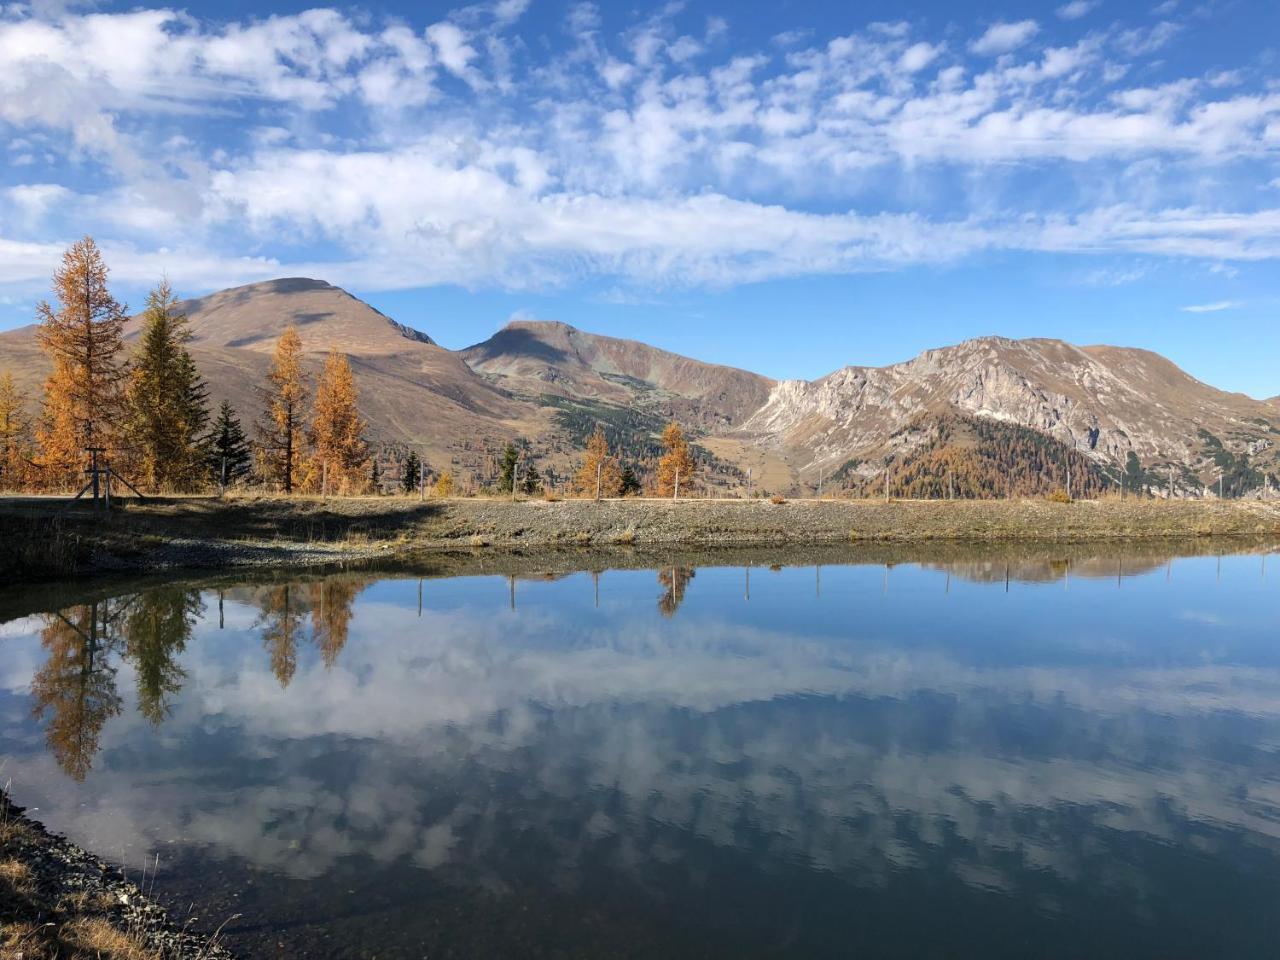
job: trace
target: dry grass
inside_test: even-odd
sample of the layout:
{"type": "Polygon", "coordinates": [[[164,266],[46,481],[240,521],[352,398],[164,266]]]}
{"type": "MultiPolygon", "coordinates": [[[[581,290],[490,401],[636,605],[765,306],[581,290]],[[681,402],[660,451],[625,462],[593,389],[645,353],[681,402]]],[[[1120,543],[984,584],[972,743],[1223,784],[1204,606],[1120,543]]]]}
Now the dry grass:
{"type": "Polygon", "coordinates": [[[161,953],[143,945],[138,939],[101,918],[77,918],[64,925],[61,931],[61,937],[66,944],[86,958],[92,957],[104,960],[161,960],[161,953]]]}
{"type": "Polygon", "coordinates": [[[1056,490],[1046,495],[1045,500],[1051,503],[1062,504],[1069,504],[1073,503],[1072,498],[1064,491],[1060,490],[1056,490]]]}
{"type": "Polygon", "coordinates": [[[14,859],[0,861],[0,883],[4,883],[19,891],[26,891],[31,888],[32,880],[32,874],[30,869],[26,864],[14,859]]]}
{"type": "Polygon", "coordinates": [[[777,505],[781,505],[787,503],[786,498],[780,495],[776,495],[770,496],[770,503],[777,505]]]}

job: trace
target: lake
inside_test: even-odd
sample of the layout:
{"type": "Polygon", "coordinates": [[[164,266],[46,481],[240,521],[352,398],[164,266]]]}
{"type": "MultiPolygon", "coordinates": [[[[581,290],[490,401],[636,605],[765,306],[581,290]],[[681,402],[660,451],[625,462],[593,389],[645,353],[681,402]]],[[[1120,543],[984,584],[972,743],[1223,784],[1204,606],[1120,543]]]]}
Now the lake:
{"type": "Polygon", "coordinates": [[[1176,547],[868,548],[782,553],[461,558],[448,565],[46,586],[7,591],[0,608],[0,776],[37,819],[138,876],[158,856],[157,899],[248,955],[278,957],[1275,957],[1280,925],[1280,558],[1266,550],[1201,543],[1176,547]]]}

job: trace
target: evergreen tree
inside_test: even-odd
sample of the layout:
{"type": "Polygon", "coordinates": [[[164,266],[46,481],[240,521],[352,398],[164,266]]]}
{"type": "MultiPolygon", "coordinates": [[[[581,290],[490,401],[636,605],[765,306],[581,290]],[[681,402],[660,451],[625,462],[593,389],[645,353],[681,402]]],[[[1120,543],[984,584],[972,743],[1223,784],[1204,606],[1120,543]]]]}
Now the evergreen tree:
{"type": "Polygon", "coordinates": [[[1130,450],[1127,456],[1124,483],[1127,489],[1133,492],[1141,492],[1143,485],[1143,470],[1139,459],[1134,451],[1130,450]]]}
{"type": "Polygon", "coordinates": [[[422,476],[421,463],[416,451],[410,451],[403,467],[401,478],[401,487],[404,493],[411,494],[418,490],[422,476]]]}
{"type": "Polygon", "coordinates": [[[677,423],[671,422],[663,431],[662,442],[666,452],[659,461],[658,470],[657,491],[660,497],[677,495],[679,490],[690,490],[692,479],[696,470],[696,465],[682,430],[677,423]]]}
{"type": "Polygon", "coordinates": [[[0,489],[15,490],[23,488],[30,480],[30,422],[24,411],[22,399],[17,390],[12,374],[7,371],[0,373],[0,489]]]}
{"type": "Polygon", "coordinates": [[[381,485],[382,478],[380,465],[376,455],[371,461],[370,484],[372,491],[376,496],[382,494],[381,485]]]}
{"type": "Polygon", "coordinates": [[[205,463],[204,434],[208,419],[206,404],[207,390],[184,343],[189,339],[186,316],[177,310],[177,302],[167,281],[162,281],[148,296],[142,336],[132,366],[128,389],[125,433],[133,454],[133,464],[142,483],[152,489],[190,490],[201,486],[205,463]]]}
{"type": "Polygon", "coordinates": [[[210,433],[206,447],[206,461],[209,474],[215,483],[221,486],[230,485],[248,477],[250,473],[252,458],[248,441],[241,424],[229,402],[224,400],[220,406],[218,415],[210,433]]]}
{"type": "Polygon", "coordinates": [[[515,482],[515,471],[520,458],[519,452],[514,443],[509,443],[504,450],[501,463],[500,473],[497,485],[498,492],[512,493],[515,482]]]}
{"type": "Polygon", "coordinates": [[[639,480],[633,469],[630,465],[625,465],[621,473],[619,495],[624,497],[639,494],[641,491],[641,485],[639,480]]]}
{"type": "Polygon", "coordinates": [[[295,326],[289,325],[279,339],[264,389],[265,415],[258,425],[258,452],[263,474],[266,478],[277,483],[285,493],[292,493],[298,480],[298,468],[302,460],[304,412],[308,396],[307,379],[302,366],[302,343],[295,326]]]}
{"type": "Polygon", "coordinates": [[[542,479],[535,465],[530,463],[520,478],[520,490],[527,495],[532,495],[536,493],[541,489],[542,479]]]}
{"type": "Polygon", "coordinates": [[[312,486],[318,483],[321,472],[327,477],[328,489],[359,493],[366,485],[366,473],[370,450],[363,436],[366,426],[358,411],[358,394],[349,360],[335,350],[330,351],[316,388],[315,411],[310,437],[314,452],[312,486]]]}
{"type": "Polygon", "coordinates": [[[108,270],[94,241],[87,236],[63,253],[62,266],[54,275],[53,282],[59,306],[56,311],[43,301],[37,307],[39,343],[54,367],[46,381],[43,412],[37,433],[41,463],[48,481],[56,486],[80,482],[86,458],[85,447],[111,447],[115,440],[122,406],[125,371],[121,358],[125,309],[111,295],[107,287],[108,270]]]}
{"type": "Polygon", "coordinates": [[[584,457],[574,480],[575,491],[581,495],[591,497],[615,497],[621,494],[622,479],[617,460],[611,456],[607,439],[601,426],[597,424],[596,429],[588,440],[584,457]]]}

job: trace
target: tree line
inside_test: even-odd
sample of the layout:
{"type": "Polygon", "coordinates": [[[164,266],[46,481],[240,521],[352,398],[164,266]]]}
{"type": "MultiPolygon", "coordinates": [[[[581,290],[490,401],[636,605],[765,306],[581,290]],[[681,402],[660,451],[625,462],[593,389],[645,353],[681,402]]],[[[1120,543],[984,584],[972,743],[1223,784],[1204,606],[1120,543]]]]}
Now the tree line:
{"type": "Polygon", "coordinates": [[[214,414],[209,407],[209,391],[187,347],[191,334],[172,287],[164,280],[148,294],[137,345],[130,354],[125,349],[126,308],[112,296],[107,285],[108,270],[96,243],[88,236],[67,249],[53,279],[56,307],[42,301],[37,307],[37,340],[53,368],[44,382],[39,415],[29,418],[11,372],[0,370],[0,488],[59,491],[83,485],[87,449],[100,448],[116,470],[150,491],[193,492],[240,482],[252,474],[286,491],[364,492],[373,479],[355,382],[348,359],[334,350],[329,353],[313,389],[303,364],[301,338],[291,325],[279,339],[261,390],[262,409],[250,440],[235,409],[225,400],[214,414]]]}
{"type": "MultiPolygon", "coordinates": [[[[292,325],[279,338],[259,392],[260,408],[249,433],[229,401],[211,410],[209,389],[191,355],[189,322],[171,285],[162,280],[147,296],[136,347],[125,348],[127,309],[109,291],[107,264],[94,240],[87,236],[67,249],[53,278],[54,303],[37,304],[37,339],[51,366],[35,417],[30,416],[11,371],[0,371],[0,490],[73,491],[84,485],[90,448],[100,449],[114,470],[148,492],[192,493],[254,481],[288,493],[358,494],[381,491],[385,483],[366,437],[367,430],[350,361],[332,349],[314,383],[305,366],[302,340],[292,325]]],[[[700,465],[680,425],[669,422],[661,434],[661,455],[643,483],[636,467],[611,451],[603,426],[598,421],[572,478],[571,492],[580,497],[610,498],[647,493],[668,498],[692,494],[700,465]]],[[[535,494],[544,489],[537,463],[513,442],[506,445],[498,465],[496,492],[535,494]]],[[[401,463],[397,486],[406,494],[425,493],[428,465],[412,449],[401,463]]],[[[430,490],[437,496],[452,496],[457,484],[447,469],[436,476],[430,490]]]]}

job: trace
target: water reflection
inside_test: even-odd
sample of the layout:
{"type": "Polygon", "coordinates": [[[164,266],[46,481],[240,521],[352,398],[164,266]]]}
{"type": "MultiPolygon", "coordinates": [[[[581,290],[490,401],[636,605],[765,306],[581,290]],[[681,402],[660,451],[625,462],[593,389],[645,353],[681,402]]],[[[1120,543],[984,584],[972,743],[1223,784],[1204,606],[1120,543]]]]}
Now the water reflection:
{"type": "Polygon", "coordinates": [[[375,937],[383,956],[508,955],[555,949],[582,955],[847,955],[852,944],[871,955],[1073,956],[1268,955],[1277,932],[1270,905],[1280,890],[1280,659],[1276,646],[1276,589],[1255,557],[1199,558],[1123,557],[1123,592],[1113,589],[1117,556],[1043,555],[897,563],[885,593],[886,565],[779,565],[703,566],[682,558],[645,569],[431,579],[341,575],[242,585],[170,586],[78,603],[0,638],[11,671],[0,674],[0,740],[21,794],[55,824],[125,863],[165,849],[168,890],[246,917],[230,928],[239,945],[285,956],[361,956],[375,937]],[[45,726],[49,753],[26,747],[27,725],[11,705],[24,701],[45,726]]]}
{"type": "MultiPolygon", "coordinates": [[[[155,727],[166,719],[188,676],[179,661],[206,609],[200,589],[169,586],[93,602],[42,615],[41,643],[48,657],[31,682],[32,716],[46,722],[46,743],[62,769],[77,782],[83,782],[93,765],[104,726],[121,712],[123,702],[115,680],[122,664],[132,670],[136,683],[135,701],[138,713],[155,727]]],[[[314,645],[326,667],[333,667],[347,642],[355,599],[368,581],[336,577],[300,584],[289,583],[232,591],[232,597],[255,605],[261,612],[254,629],[260,633],[272,672],[282,689],[288,686],[297,668],[297,645],[300,637],[314,645]]],[[[220,627],[227,593],[218,591],[220,627]]]]}

